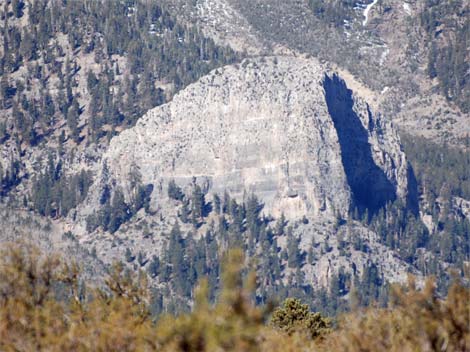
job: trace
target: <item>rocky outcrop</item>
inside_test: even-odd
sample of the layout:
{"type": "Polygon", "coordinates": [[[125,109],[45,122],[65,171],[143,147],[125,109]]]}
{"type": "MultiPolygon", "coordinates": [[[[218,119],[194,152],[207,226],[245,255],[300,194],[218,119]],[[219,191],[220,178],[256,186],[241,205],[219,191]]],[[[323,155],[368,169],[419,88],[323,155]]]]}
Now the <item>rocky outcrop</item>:
{"type": "MultiPolygon", "coordinates": [[[[367,5],[372,5],[372,0],[354,1],[342,7],[343,18],[338,17],[334,26],[309,5],[309,1],[287,0],[280,1],[268,0],[194,0],[190,3],[185,0],[167,0],[173,12],[196,24],[219,44],[226,44],[239,51],[245,51],[251,54],[285,54],[294,52],[308,54],[337,65],[353,74],[355,79],[370,88],[374,98],[368,102],[376,106],[376,111],[380,111],[394,119],[395,124],[410,134],[422,136],[440,142],[449,142],[459,147],[463,138],[470,133],[469,113],[462,111],[453,103],[447,101],[423,67],[432,46],[423,32],[422,26],[409,19],[425,15],[429,8],[424,0],[409,1],[389,0],[381,7],[374,5],[369,9],[367,22],[364,26],[364,12],[367,5]]],[[[435,40],[438,47],[448,46],[454,40],[450,37],[457,37],[459,20],[455,17],[456,27],[435,28],[435,40]]],[[[455,11],[455,15],[462,14],[466,11],[455,11]]]]}
{"type": "MultiPolygon", "coordinates": [[[[311,216],[339,214],[345,216],[352,206],[374,209],[398,197],[405,198],[408,192],[407,163],[397,135],[388,121],[372,112],[367,103],[353,94],[339,76],[327,70],[314,59],[290,57],[271,57],[244,61],[240,64],[217,69],[180,93],[170,103],[151,110],[140,119],[135,127],[123,132],[112,140],[103,160],[109,171],[110,182],[128,190],[130,169],[139,171],[143,184],[154,184],[154,203],[166,195],[166,185],[171,178],[181,185],[188,185],[195,178],[209,192],[222,193],[226,190],[239,199],[252,192],[264,201],[266,210],[275,215],[282,211],[290,218],[300,217],[306,214],[311,216]]],[[[100,190],[97,183],[89,201],[98,200],[100,190]]]]}

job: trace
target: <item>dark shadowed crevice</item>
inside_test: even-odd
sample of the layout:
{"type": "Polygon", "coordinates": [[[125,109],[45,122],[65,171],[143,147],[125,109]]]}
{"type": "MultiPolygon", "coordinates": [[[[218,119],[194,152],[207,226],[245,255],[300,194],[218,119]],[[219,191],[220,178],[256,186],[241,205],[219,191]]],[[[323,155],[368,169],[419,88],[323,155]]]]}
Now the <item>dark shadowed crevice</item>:
{"type": "MultiPolygon", "coordinates": [[[[354,104],[351,90],[349,90],[343,80],[336,75],[331,76],[333,77],[326,76],[323,83],[326,95],[326,100],[329,113],[333,120],[337,133],[340,145],[343,165],[352,194],[353,202],[352,206],[357,208],[362,214],[367,208],[369,215],[373,215],[388,202],[393,202],[396,198],[396,188],[388,179],[382,170],[375,163],[372,156],[370,145],[368,141],[368,132],[364,127],[358,115],[354,112],[353,107],[354,104]]],[[[373,120],[370,111],[369,112],[369,119],[373,120]]]]}

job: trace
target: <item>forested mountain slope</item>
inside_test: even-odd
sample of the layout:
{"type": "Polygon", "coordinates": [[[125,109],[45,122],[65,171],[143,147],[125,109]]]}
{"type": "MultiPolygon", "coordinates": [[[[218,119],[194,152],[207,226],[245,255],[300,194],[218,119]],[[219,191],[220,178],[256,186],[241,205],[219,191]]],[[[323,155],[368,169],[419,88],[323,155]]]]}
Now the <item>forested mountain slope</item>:
{"type": "Polygon", "coordinates": [[[90,179],[86,169],[100,154],[112,136],[132,125],[148,109],[166,102],[179,90],[213,68],[236,60],[237,56],[231,49],[217,46],[196,29],[179,22],[161,6],[153,2],[83,1],[59,1],[40,0],[28,2],[20,1],[5,2],[2,9],[2,39],[0,68],[1,82],[0,139],[3,159],[0,165],[1,193],[5,195],[19,184],[23,191],[15,196],[25,196],[24,205],[31,205],[43,215],[63,216],[84,198],[90,179]]]}
{"type": "Polygon", "coordinates": [[[310,305],[331,314],[347,309],[352,298],[364,306],[376,301],[386,305],[390,282],[404,282],[411,272],[421,284],[424,276],[436,275],[438,292],[444,296],[454,272],[463,277],[470,263],[470,179],[468,91],[468,5],[464,2],[379,0],[375,2],[219,0],[103,1],[13,0],[2,3],[0,61],[0,193],[2,216],[3,239],[22,238],[26,229],[34,231],[28,239],[49,250],[58,248],[83,263],[88,276],[98,277],[117,260],[133,275],[141,271],[152,288],[152,310],[176,312],[193,307],[195,284],[206,276],[211,301],[219,294],[223,253],[233,246],[241,249],[247,257],[245,265],[261,275],[252,299],[261,305],[273,297],[304,297],[310,305]]]}

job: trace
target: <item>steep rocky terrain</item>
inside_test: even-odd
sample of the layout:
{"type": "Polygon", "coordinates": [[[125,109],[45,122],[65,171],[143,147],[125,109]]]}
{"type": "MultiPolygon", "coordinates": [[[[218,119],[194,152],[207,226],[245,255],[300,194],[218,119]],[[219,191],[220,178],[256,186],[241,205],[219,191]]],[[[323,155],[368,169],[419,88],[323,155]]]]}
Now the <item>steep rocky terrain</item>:
{"type": "Polygon", "coordinates": [[[331,216],[337,213],[345,218],[352,207],[368,208],[374,211],[397,198],[406,199],[408,192],[408,166],[397,135],[389,121],[373,113],[367,103],[352,93],[341,78],[332,72],[328,72],[314,59],[286,57],[268,57],[263,59],[243,61],[240,65],[218,69],[177,95],[171,103],[149,111],[134,128],[125,131],[112,141],[102,160],[107,164],[111,183],[129,191],[129,173],[134,167],[141,173],[143,184],[152,184],[155,190],[154,199],[161,199],[161,190],[166,190],[169,179],[174,179],[183,186],[190,184],[193,177],[204,186],[206,192],[223,194],[225,190],[240,200],[245,193],[255,193],[265,204],[265,209],[278,217],[283,211],[288,218],[301,218],[304,214],[331,216]]]}
{"type": "MultiPolygon", "coordinates": [[[[63,2],[51,0],[5,2],[1,7],[2,29],[0,56],[1,89],[0,94],[0,194],[6,196],[11,192],[11,199],[27,198],[26,205],[34,206],[39,195],[42,203],[57,203],[47,211],[36,209],[43,215],[65,216],[68,212],[68,206],[61,206],[71,200],[53,200],[37,194],[39,180],[43,177],[47,161],[51,159],[62,166],[59,178],[66,183],[72,183],[71,179],[99,159],[111,137],[132,125],[145,111],[170,99],[174,93],[216,67],[235,61],[237,56],[229,47],[219,47],[192,27],[179,22],[158,3],[142,2],[128,3],[109,1],[103,3],[63,2]]],[[[65,193],[83,193],[75,189],[65,193]]],[[[43,193],[57,193],[51,188],[43,193]]]]}
{"type": "Polygon", "coordinates": [[[156,311],[177,311],[191,306],[194,287],[201,278],[208,277],[211,299],[217,295],[223,253],[233,246],[244,249],[248,265],[260,275],[255,299],[261,304],[271,297],[314,297],[311,304],[332,314],[345,307],[351,292],[360,291],[364,306],[374,299],[386,303],[388,282],[404,282],[408,273],[437,276],[440,293],[445,293],[453,269],[462,275],[470,263],[470,172],[470,140],[464,138],[470,131],[468,108],[468,50],[465,46],[467,5],[463,2],[385,0],[348,2],[313,0],[175,0],[90,3],[16,0],[7,2],[1,11],[0,154],[0,243],[25,237],[47,251],[60,251],[84,265],[86,275],[98,281],[113,262],[122,261],[131,272],[145,271],[154,291],[156,311]],[[28,31],[38,34],[37,46],[28,31]]]}
{"type": "Polygon", "coordinates": [[[468,34],[469,3],[457,1],[449,4],[439,2],[390,0],[345,2],[310,0],[265,1],[225,0],[199,0],[194,3],[183,1],[172,2],[177,12],[199,24],[209,35],[236,48],[249,47],[251,51],[258,53],[295,52],[308,53],[323,60],[334,63],[348,70],[373,91],[373,99],[380,106],[380,110],[395,120],[398,125],[410,132],[438,140],[444,140],[458,144],[470,131],[469,117],[466,105],[470,92],[467,75],[470,59],[467,40],[459,38],[468,34]],[[443,94],[442,85],[429,71],[436,58],[436,47],[448,52],[447,63],[451,60],[461,72],[460,78],[451,75],[448,82],[461,79],[456,85],[459,93],[443,94]],[[459,59],[455,62],[452,50],[457,51],[459,59]],[[222,23],[216,20],[224,17],[222,23]]]}
{"type": "MultiPolygon", "coordinates": [[[[80,208],[72,228],[80,243],[108,263],[127,257],[131,268],[138,253],[141,267],[149,271],[151,257],[165,258],[177,222],[185,234],[184,242],[206,241],[207,233],[213,233],[219,245],[223,247],[223,240],[214,228],[219,219],[216,201],[208,203],[211,209],[196,226],[185,223],[181,216],[181,202],[169,198],[169,183],[175,181],[188,195],[198,183],[209,201],[214,194],[222,195],[227,192],[241,204],[248,202],[253,193],[258,197],[265,217],[284,218],[291,230],[277,234],[273,243],[277,251],[287,251],[292,241],[298,241],[295,248],[311,258],[297,269],[283,264],[278,283],[287,286],[293,280],[308,287],[329,287],[333,278],[339,275],[363,276],[370,266],[379,268],[383,281],[404,282],[409,271],[419,276],[420,272],[395,255],[393,251],[381,242],[378,234],[350,218],[354,209],[372,214],[396,200],[409,203],[416,194],[410,179],[410,170],[398,136],[390,121],[374,112],[364,100],[350,90],[340,76],[311,58],[277,56],[245,60],[240,64],[217,69],[177,94],[171,102],[151,110],[140,119],[136,125],[113,138],[96,171],[95,183],[91,186],[88,198],[80,208]],[[86,223],[107,211],[103,197],[112,198],[112,209],[120,193],[131,210],[136,200],[136,181],[152,191],[146,211],[140,210],[112,236],[100,224],[104,219],[102,214],[90,233],[84,230],[86,223]],[[337,225],[347,219],[349,226],[337,225]],[[305,278],[298,282],[299,271],[305,278]]],[[[158,287],[172,288],[158,275],[153,282],[158,287]]],[[[257,245],[248,249],[255,255],[265,256],[257,245]]]]}

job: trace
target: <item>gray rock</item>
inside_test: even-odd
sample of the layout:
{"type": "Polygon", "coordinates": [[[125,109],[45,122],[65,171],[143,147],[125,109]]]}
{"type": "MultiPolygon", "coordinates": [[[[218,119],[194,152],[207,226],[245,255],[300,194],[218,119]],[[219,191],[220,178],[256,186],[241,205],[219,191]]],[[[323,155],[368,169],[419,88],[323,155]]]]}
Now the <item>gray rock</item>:
{"type": "MultiPolygon", "coordinates": [[[[378,207],[398,197],[405,199],[408,192],[407,163],[397,134],[388,120],[372,112],[368,104],[349,90],[343,80],[313,59],[294,57],[271,57],[245,61],[240,64],[217,69],[176,95],[170,103],[151,110],[140,119],[135,127],[125,131],[113,139],[103,158],[109,169],[109,182],[129,190],[129,171],[136,168],[141,174],[143,183],[154,185],[155,200],[165,198],[167,182],[171,179],[184,186],[191,183],[194,178],[210,192],[223,193],[226,189],[232,196],[241,199],[253,191],[265,204],[265,210],[276,216],[283,212],[287,218],[345,216],[352,206],[378,207]]],[[[97,204],[100,181],[96,181],[88,205],[97,204]]]]}

